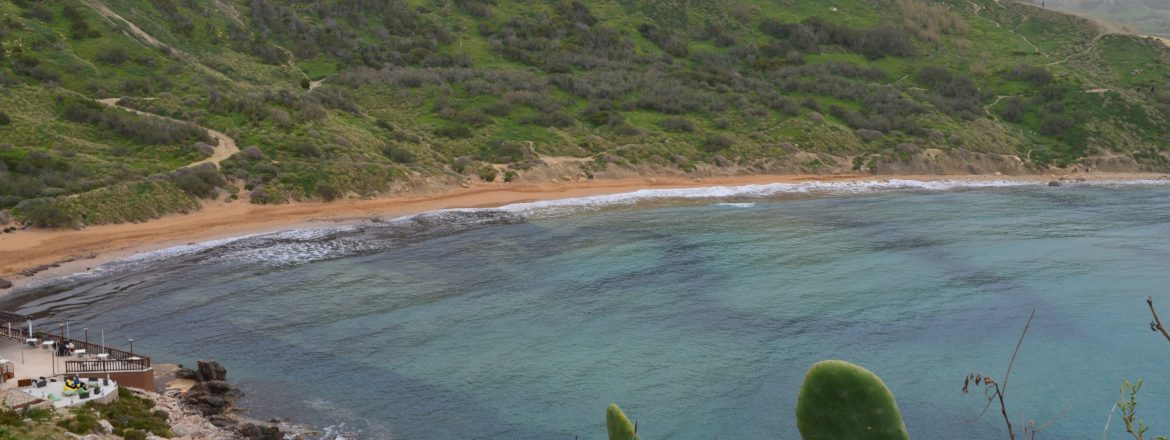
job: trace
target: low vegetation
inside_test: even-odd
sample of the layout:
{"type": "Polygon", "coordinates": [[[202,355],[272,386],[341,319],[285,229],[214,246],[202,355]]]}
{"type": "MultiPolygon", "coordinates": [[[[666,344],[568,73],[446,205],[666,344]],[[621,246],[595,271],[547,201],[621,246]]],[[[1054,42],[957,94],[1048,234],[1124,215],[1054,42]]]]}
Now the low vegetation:
{"type": "Polygon", "coordinates": [[[201,199],[243,197],[256,204],[382,195],[419,178],[516,182],[545,155],[591,158],[580,170],[591,175],[608,169],[749,172],[853,170],[862,172],[913,159],[929,149],[959,157],[974,153],[1016,156],[1032,168],[1092,166],[1092,157],[1127,157],[1135,170],[1170,167],[1170,94],[1162,92],[1170,50],[1154,40],[1125,35],[1101,36],[1093,23],[1037,7],[993,0],[792,2],[663,2],[466,0],[298,2],[219,0],[164,1],[112,0],[101,3],[141,30],[140,34],[86,4],[56,0],[0,2],[0,207],[28,225],[65,226],[140,220],[197,209],[201,199]],[[208,127],[234,138],[242,151],[213,169],[174,171],[211,155],[218,146],[208,127]],[[120,105],[161,117],[140,115],[94,102],[117,97],[120,105]]]}

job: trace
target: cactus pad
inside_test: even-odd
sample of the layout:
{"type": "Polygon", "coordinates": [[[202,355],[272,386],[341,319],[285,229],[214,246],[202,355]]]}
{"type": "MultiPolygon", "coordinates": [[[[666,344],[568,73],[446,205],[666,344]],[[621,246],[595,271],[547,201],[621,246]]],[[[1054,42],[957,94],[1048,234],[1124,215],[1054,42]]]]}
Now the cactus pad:
{"type": "Polygon", "coordinates": [[[859,366],[840,360],[829,360],[816,363],[808,371],[801,386],[796,407],[797,426],[804,440],[908,440],[908,435],[893,395],[877,375],[859,366]]]}
{"type": "Polygon", "coordinates": [[[612,404],[607,408],[606,415],[606,422],[609,440],[639,440],[635,427],[616,404],[612,404]]]}

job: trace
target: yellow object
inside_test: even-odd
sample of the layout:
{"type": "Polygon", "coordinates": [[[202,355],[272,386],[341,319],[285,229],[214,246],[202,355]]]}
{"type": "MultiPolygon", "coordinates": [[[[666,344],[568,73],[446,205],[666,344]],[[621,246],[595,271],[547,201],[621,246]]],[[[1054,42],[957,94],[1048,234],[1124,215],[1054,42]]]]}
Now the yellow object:
{"type": "Polygon", "coordinates": [[[78,378],[69,378],[64,381],[64,388],[68,390],[78,390],[86,388],[85,384],[78,378]]]}

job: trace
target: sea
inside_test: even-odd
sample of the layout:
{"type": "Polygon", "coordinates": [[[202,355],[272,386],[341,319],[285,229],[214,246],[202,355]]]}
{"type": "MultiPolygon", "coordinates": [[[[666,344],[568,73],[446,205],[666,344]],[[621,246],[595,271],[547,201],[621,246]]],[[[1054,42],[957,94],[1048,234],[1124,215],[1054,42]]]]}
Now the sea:
{"type": "Polygon", "coordinates": [[[1057,187],[1035,182],[935,182],[893,181],[785,184],[664,190],[379,218],[176,247],[106,264],[88,273],[40,282],[2,298],[0,308],[33,315],[38,330],[68,322],[74,338],[87,326],[92,341],[101,330],[108,345],[147,354],[155,361],[193,365],[197,359],[216,359],[246,394],[239,403],[250,417],[313,427],[326,439],[605,439],[605,407],[617,402],[647,440],[800,439],[793,411],[803,375],[818,360],[842,358],[879,374],[896,398],[912,439],[1007,439],[1004,418],[981,386],[962,387],[970,372],[993,377],[1005,386],[1005,411],[1018,432],[1031,425],[1040,439],[1127,438],[1117,404],[1123,382],[1143,379],[1136,412],[1154,434],[1170,434],[1170,341],[1152,330],[1147,297],[1170,319],[1170,183],[1163,181],[1070,183],[1057,187]]]}

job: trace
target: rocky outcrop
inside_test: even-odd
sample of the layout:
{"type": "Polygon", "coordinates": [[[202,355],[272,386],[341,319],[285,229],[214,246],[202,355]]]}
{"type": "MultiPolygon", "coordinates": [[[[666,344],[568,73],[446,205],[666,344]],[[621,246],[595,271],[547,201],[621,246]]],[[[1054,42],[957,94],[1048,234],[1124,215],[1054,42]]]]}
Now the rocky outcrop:
{"type": "Polygon", "coordinates": [[[182,402],[177,394],[173,393],[160,394],[141,390],[131,389],[131,391],[140,396],[145,397],[155,402],[155,409],[165,411],[168,416],[168,422],[174,435],[173,439],[186,440],[196,440],[223,439],[227,440],[245,438],[231,428],[225,429],[215,425],[200,413],[189,408],[182,402]]]}
{"type": "Polygon", "coordinates": [[[237,399],[243,396],[243,392],[226,381],[227,375],[226,368],[212,360],[198,360],[196,369],[190,369],[180,366],[174,372],[175,378],[193,380],[197,382],[186,392],[175,392],[185,407],[203,416],[205,422],[219,429],[229,430],[235,433],[238,438],[251,439],[283,439],[284,435],[277,426],[263,426],[249,422],[243,422],[233,416],[234,405],[237,399]]]}
{"type": "Polygon", "coordinates": [[[12,287],[12,283],[10,281],[0,278],[0,289],[7,289],[12,287]]]}
{"type": "Polygon", "coordinates": [[[226,369],[217,362],[212,360],[199,360],[197,362],[198,368],[195,379],[201,382],[206,381],[226,381],[226,369]]]}

